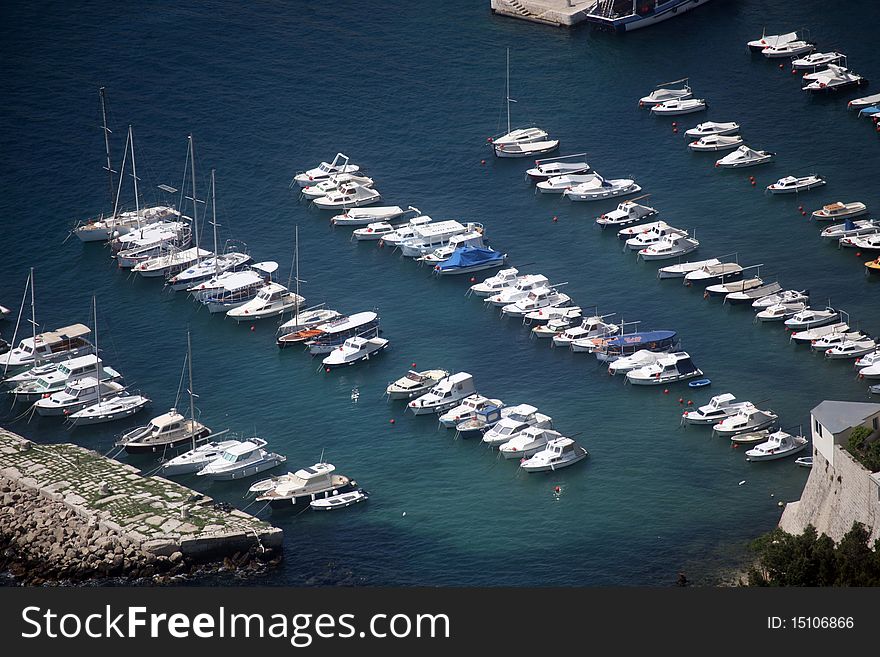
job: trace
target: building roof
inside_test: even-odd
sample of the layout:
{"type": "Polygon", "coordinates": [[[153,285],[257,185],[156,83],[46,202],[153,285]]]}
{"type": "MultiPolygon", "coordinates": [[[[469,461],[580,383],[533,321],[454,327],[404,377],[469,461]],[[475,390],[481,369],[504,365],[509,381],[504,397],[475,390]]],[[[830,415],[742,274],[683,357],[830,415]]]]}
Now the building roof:
{"type": "Polygon", "coordinates": [[[880,404],[874,403],[825,400],[811,410],[811,414],[820,424],[833,434],[836,434],[863,423],[869,417],[880,412],[880,404]]]}

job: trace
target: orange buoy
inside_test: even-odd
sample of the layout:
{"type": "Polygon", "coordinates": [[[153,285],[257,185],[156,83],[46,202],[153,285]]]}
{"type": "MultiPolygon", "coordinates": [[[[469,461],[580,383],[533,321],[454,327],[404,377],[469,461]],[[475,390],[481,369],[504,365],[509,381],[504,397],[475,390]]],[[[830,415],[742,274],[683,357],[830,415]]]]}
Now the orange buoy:
{"type": "Polygon", "coordinates": [[[688,400],[687,405],[692,406],[693,404],[694,403],[690,400],[688,400]]]}
{"type": "Polygon", "coordinates": [[[416,362],[412,362],[411,365],[412,368],[415,368],[417,366],[416,362]]]}
{"type": "Polygon", "coordinates": [[[752,186],[756,186],[756,181],[754,180],[752,180],[751,183],[752,186]]]}

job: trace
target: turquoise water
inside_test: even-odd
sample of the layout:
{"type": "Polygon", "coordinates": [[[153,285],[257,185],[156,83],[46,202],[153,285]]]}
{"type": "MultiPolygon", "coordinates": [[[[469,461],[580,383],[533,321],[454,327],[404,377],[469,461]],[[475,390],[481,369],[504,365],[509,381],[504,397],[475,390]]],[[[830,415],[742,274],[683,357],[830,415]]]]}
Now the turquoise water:
{"type": "MultiPolygon", "coordinates": [[[[819,46],[846,51],[853,69],[872,79],[880,74],[873,36],[879,13],[872,2],[850,3],[845,15],[818,1],[780,5],[719,0],[680,18],[624,38],[538,26],[492,16],[484,2],[447,2],[442,7],[386,3],[280,4],[166,3],[139,14],[105,2],[41,10],[4,5],[0,172],[0,303],[17,309],[30,265],[36,268],[38,320],[45,329],[88,319],[91,296],[96,294],[105,359],[154,400],[154,415],[174,403],[190,327],[201,418],[212,427],[261,435],[297,469],[325,457],[373,493],[369,504],[342,513],[271,516],[285,531],[286,563],[271,583],[352,583],[374,585],[668,585],[681,569],[700,582],[739,562],[747,541],[776,525],[779,500],[797,499],[807,474],[788,461],[753,465],[703,428],[679,429],[679,396],[700,404],[724,390],[773,408],[786,426],[808,423],[810,409],[824,398],[867,399],[850,366],[791,346],[780,328],[755,325],[748,309],[725,307],[674,281],[656,281],[656,265],[639,262],[591,220],[616,205],[536,196],[523,177],[526,161],[494,161],[484,143],[503,121],[504,49],[510,46],[514,121],[536,121],[561,139],[564,152],[587,152],[589,162],[607,177],[634,177],[669,223],[697,230],[703,258],[735,252],[787,287],[809,288],[817,304],[829,298],[869,332],[880,332],[880,281],[865,279],[860,258],[822,242],[797,208],[858,199],[880,209],[878,143],[867,122],[846,111],[844,99],[808,98],[789,71],[749,54],[744,44],[766,26],[772,34],[808,26],[819,46]],[[327,375],[304,353],[274,347],[272,323],[240,326],[197,310],[183,295],[164,293],[156,282],[127,278],[101,246],[63,240],[72,222],[108,209],[97,87],[107,86],[117,163],[127,123],[134,126],[142,188],[149,199],[159,182],[181,186],[187,134],[194,133],[201,190],[216,167],[219,218],[227,234],[245,240],[258,260],[277,259],[285,282],[298,226],[304,296],[345,312],[377,308],[392,349],[368,364],[327,375]],[[703,391],[639,389],[606,375],[594,359],[535,343],[517,321],[503,321],[476,300],[464,298],[467,280],[443,280],[373,244],[353,242],[286,188],[291,176],[342,150],[373,175],[388,204],[415,205],[434,217],[483,221],[495,248],[508,252],[512,263],[563,282],[574,300],[652,328],[673,328],[714,385],[703,391]],[[412,364],[473,372],[480,391],[510,403],[531,402],[591,450],[590,461],[557,474],[524,476],[473,441],[455,441],[429,417],[413,417],[382,398],[385,386],[412,364]],[[690,153],[667,119],[656,119],[635,105],[656,83],[685,76],[711,104],[707,119],[740,121],[748,144],[779,153],[776,163],[742,172],[715,171],[712,155],[690,153]],[[829,185],[796,198],[772,198],[761,190],[779,177],[816,171],[829,185]]],[[[22,420],[5,404],[1,424],[42,441],[70,440],[106,453],[123,424],[67,432],[49,419],[22,420]]],[[[203,485],[208,494],[245,506],[243,484],[203,485]]],[[[677,118],[684,128],[704,118],[677,118]]]]}

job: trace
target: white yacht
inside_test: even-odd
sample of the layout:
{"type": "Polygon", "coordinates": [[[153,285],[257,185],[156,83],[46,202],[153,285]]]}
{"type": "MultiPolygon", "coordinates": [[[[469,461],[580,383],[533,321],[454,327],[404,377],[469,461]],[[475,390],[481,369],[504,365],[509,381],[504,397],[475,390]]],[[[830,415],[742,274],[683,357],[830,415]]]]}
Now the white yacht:
{"type": "Polygon", "coordinates": [[[732,152],[716,161],[715,167],[720,168],[739,168],[755,166],[769,162],[775,157],[775,153],[767,151],[755,150],[747,146],[742,145],[732,152]]]}
{"type": "Polygon", "coordinates": [[[221,457],[226,450],[240,444],[241,440],[233,439],[207,442],[197,446],[190,450],[163,462],[160,468],[161,476],[172,476],[196,473],[209,463],[221,457]]]}
{"type": "Polygon", "coordinates": [[[225,450],[220,457],[209,462],[200,470],[196,472],[196,476],[204,477],[207,479],[224,481],[241,479],[250,477],[286,462],[287,458],[278,454],[266,451],[264,448],[267,444],[265,440],[258,438],[252,438],[229,447],[225,450]]]}
{"type": "Polygon", "coordinates": [[[656,115],[672,116],[693,113],[706,110],[708,106],[707,102],[703,99],[696,99],[690,98],[688,99],[681,99],[669,100],[653,106],[650,111],[656,115]]]}
{"type": "Polygon", "coordinates": [[[476,393],[472,375],[466,372],[458,372],[441,380],[425,394],[409,402],[407,406],[415,415],[441,413],[457,405],[465,398],[476,393]]]}
{"type": "Polygon", "coordinates": [[[602,178],[596,173],[581,173],[577,174],[566,174],[555,176],[537,183],[536,188],[541,194],[561,194],[570,189],[578,185],[591,183],[602,178]]]}
{"type": "Polygon", "coordinates": [[[814,69],[831,64],[836,64],[847,57],[843,54],[835,51],[829,52],[814,52],[803,57],[797,58],[792,61],[792,70],[814,69]]]}
{"type": "Polygon", "coordinates": [[[228,250],[218,255],[211,254],[203,258],[189,267],[177,273],[168,280],[166,284],[175,290],[189,290],[204,282],[228,272],[230,273],[239,271],[249,264],[252,258],[246,251],[228,250]]]}
{"type": "Polygon", "coordinates": [[[767,186],[767,191],[773,194],[799,193],[825,184],[827,182],[818,175],[809,175],[801,177],[789,176],[781,178],[776,182],[767,186]]]}
{"type": "Polygon", "coordinates": [[[815,341],[830,334],[848,332],[850,327],[846,322],[834,322],[836,323],[817,326],[804,330],[794,331],[790,333],[790,341],[801,343],[811,344],[815,341]]]}
{"type": "Polygon", "coordinates": [[[770,59],[777,58],[792,58],[809,53],[815,50],[815,45],[802,40],[796,40],[767,47],[761,51],[764,56],[770,59]]]}
{"type": "Polygon", "coordinates": [[[701,138],[688,144],[688,148],[693,151],[701,152],[706,151],[721,151],[736,148],[743,144],[743,138],[739,135],[732,134],[726,135],[713,134],[701,138]]]}
{"type": "MultiPolygon", "coordinates": [[[[141,262],[162,255],[171,248],[186,249],[191,244],[192,232],[189,224],[180,222],[153,224],[142,230],[130,232],[117,240],[124,240],[131,238],[132,245],[117,251],[114,256],[119,268],[132,268],[141,262]]],[[[126,242],[122,242],[122,246],[126,246],[126,242]]],[[[116,244],[116,239],[112,244],[116,244]]]]}
{"type": "Polygon", "coordinates": [[[330,193],[339,191],[342,187],[353,185],[359,185],[363,187],[370,188],[374,186],[374,180],[367,176],[354,173],[341,173],[332,175],[323,181],[305,186],[301,190],[302,196],[307,199],[312,200],[328,195],[330,193]]]}
{"type": "Polygon", "coordinates": [[[68,420],[71,426],[82,426],[109,422],[125,418],[135,414],[150,405],[150,399],[142,395],[124,392],[119,395],[90,405],[68,416],[68,420]]]}
{"type": "Polygon", "coordinates": [[[659,268],[658,271],[658,279],[683,278],[688,274],[702,269],[706,267],[720,265],[721,261],[715,258],[697,261],[689,261],[659,268]]]}
{"type": "Polygon", "coordinates": [[[636,202],[647,197],[647,195],[634,199],[621,202],[616,209],[601,215],[595,220],[598,225],[604,229],[607,227],[624,226],[636,223],[653,216],[657,215],[657,210],[652,207],[636,202]]]}
{"type": "Polygon", "coordinates": [[[373,311],[363,311],[349,316],[345,316],[324,324],[318,325],[305,343],[312,355],[328,354],[344,344],[347,339],[354,337],[372,338],[378,337],[380,319],[377,313],[373,311]]]}
{"type": "Polygon", "coordinates": [[[660,227],[648,228],[645,225],[645,229],[625,241],[627,250],[639,251],[660,242],[666,237],[670,236],[675,237],[686,237],[688,233],[684,230],[670,226],[664,222],[664,226],[660,227]]]}
{"type": "Polygon", "coordinates": [[[807,445],[807,439],[802,436],[794,436],[783,431],[779,430],[771,434],[766,442],[759,444],[745,453],[747,462],[775,460],[786,457],[802,451],[807,445]]]}
{"type": "Polygon", "coordinates": [[[756,321],[763,322],[784,321],[805,310],[807,305],[802,302],[796,302],[792,303],[780,303],[774,304],[763,309],[756,313],[756,321]]]}
{"type": "Polygon", "coordinates": [[[382,198],[379,191],[371,187],[366,187],[353,182],[344,184],[323,196],[313,199],[312,202],[318,209],[329,210],[353,208],[369,205],[379,202],[382,198]]]}
{"type": "Polygon", "coordinates": [[[668,234],[664,236],[657,242],[638,251],[638,256],[646,261],[670,259],[680,257],[694,251],[699,247],[700,243],[695,237],[691,237],[686,232],[684,235],[676,234],[668,234]]]}
{"type": "Polygon", "coordinates": [[[476,231],[477,229],[482,230],[483,225],[472,222],[465,224],[455,220],[446,220],[415,227],[413,236],[398,245],[403,256],[415,258],[422,256],[448,244],[450,239],[454,236],[476,231]]]}
{"type": "Polygon", "coordinates": [[[307,507],[316,500],[331,500],[339,496],[357,490],[357,482],[344,475],[335,473],[335,466],[329,463],[321,462],[306,468],[255,483],[249,489],[249,493],[257,493],[256,502],[268,502],[273,509],[281,509],[293,507],[307,507]]]}
{"type": "Polygon", "coordinates": [[[528,274],[520,277],[512,287],[506,287],[500,291],[485,298],[483,302],[498,307],[502,307],[516,302],[527,297],[532,290],[549,286],[549,281],[546,276],[539,274],[528,274]]]}
{"type": "Polygon", "coordinates": [[[570,302],[570,297],[564,293],[557,290],[555,287],[548,286],[531,290],[526,297],[510,304],[503,306],[501,311],[504,316],[511,317],[524,317],[528,314],[542,308],[564,305],[570,302]]]}
{"type": "Polygon", "coordinates": [[[846,340],[840,344],[832,347],[825,352],[825,357],[829,359],[854,359],[874,352],[877,347],[876,341],[867,337],[860,339],[846,340]]]}
{"type": "Polygon", "coordinates": [[[453,428],[462,421],[469,419],[474,418],[478,412],[490,407],[503,408],[504,404],[500,399],[491,399],[476,393],[465,398],[462,403],[446,411],[438,417],[439,424],[448,429],[453,428]]]}
{"type": "Polygon", "coordinates": [[[664,355],[663,352],[656,352],[645,349],[636,351],[632,354],[618,358],[609,363],[608,368],[608,372],[612,375],[625,374],[633,370],[655,364],[664,355]]]}
{"type": "Polygon", "coordinates": [[[809,292],[806,290],[785,290],[754,299],[751,305],[755,309],[764,309],[777,304],[792,304],[800,302],[809,302],[809,292]]]}
{"type": "Polygon", "coordinates": [[[735,122],[719,122],[708,121],[699,124],[695,127],[685,131],[685,135],[689,137],[695,137],[699,139],[713,135],[729,135],[737,133],[740,129],[740,125],[735,122]]]}
{"type": "Polygon", "coordinates": [[[651,107],[672,100],[682,100],[692,98],[692,90],[688,84],[688,77],[674,81],[660,84],[648,95],[639,99],[639,107],[651,107]]]}
{"type": "Polygon", "coordinates": [[[880,250],[880,233],[873,233],[857,236],[845,237],[840,239],[838,243],[841,247],[850,248],[856,248],[869,251],[880,250]]]}
{"type": "Polygon", "coordinates": [[[658,230],[670,228],[672,227],[663,220],[660,220],[643,224],[624,228],[618,231],[617,234],[618,239],[624,241],[648,231],[656,229],[658,230]]]}
{"type": "Polygon", "coordinates": [[[630,179],[615,179],[607,180],[598,176],[595,180],[577,185],[563,192],[565,197],[573,201],[593,201],[632,194],[641,191],[641,187],[630,179]]]}
{"type": "Polygon", "coordinates": [[[549,324],[554,321],[565,322],[576,322],[580,320],[582,316],[582,308],[578,306],[567,305],[565,306],[553,306],[536,310],[527,314],[523,319],[523,324],[528,325],[532,324],[545,325],[549,324]]]}
{"type": "Polygon", "coordinates": [[[769,47],[777,47],[797,40],[797,32],[791,32],[780,35],[764,35],[759,39],[750,41],[746,44],[752,52],[760,52],[769,47]]]}
{"type": "Polygon", "coordinates": [[[448,243],[423,255],[416,257],[416,261],[429,264],[433,266],[450,258],[457,249],[467,246],[481,248],[487,247],[482,232],[478,230],[475,230],[453,236],[449,239],[448,243]]]}
{"type": "Polygon", "coordinates": [[[181,219],[181,213],[172,207],[159,205],[139,209],[131,211],[121,211],[106,217],[91,219],[77,226],[73,232],[82,242],[107,241],[147,225],[162,222],[175,221],[181,219]]]}
{"type": "Polygon", "coordinates": [[[360,169],[359,165],[350,164],[348,156],[338,152],[331,163],[321,162],[317,167],[296,174],[293,180],[299,187],[305,187],[326,180],[331,176],[343,173],[357,173],[360,169]]]}
{"type": "Polygon", "coordinates": [[[204,258],[213,255],[210,251],[196,247],[185,249],[178,249],[170,248],[166,253],[138,262],[131,270],[145,278],[168,278],[187,269],[204,258]]]}
{"type": "Polygon", "coordinates": [[[680,381],[695,377],[702,376],[703,372],[693,364],[690,355],[686,352],[675,352],[661,356],[655,363],[631,370],[626,373],[627,382],[636,385],[658,385],[680,381]]]}
{"type": "Polygon", "coordinates": [[[59,362],[32,368],[21,375],[7,379],[3,382],[14,387],[7,391],[15,402],[25,401],[32,402],[49,394],[63,390],[67,383],[88,376],[97,377],[100,368],[102,381],[122,381],[122,375],[111,367],[104,365],[101,359],[93,353],[59,362]],[[37,370],[43,373],[37,375],[37,370]]]}
{"type": "Polygon", "coordinates": [[[779,417],[771,411],[760,410],[752,404],[748,404],[737,413],[725,418],[713,426],[713,432],[719,435],[728,437],[747,432],[754,432],[774,425],[779,417]]]}
{"type": "Polygon", "coordinates": [[[562,438],[560,433],[551,429],[535,427],[528,427],[512,438],[499,446],[499,453],[506,459],[526,459],[544,449],[551,440],[562,438]]]}
{"type": "Polygon", "coordinates": [[[289,290],[282,284],[271,282],[258,290],[255,297],[241,305],[230,309],[226,312],[226,316],[231,318],[238,322],[256,320],[280,316],[297,310],[306,301],[303,297],[289,290]]]}
{"type": "Polygon", "coordinates": [[[66,416],[76,412],[93,403],[101,397],[109,399],[122,393],[125,387],[117,382],[107,381],[99,384],[97,378],[89,376],[67,382],[63,390],[52,393],[36,400],[32,406],[39,416],[66,416]]]}
{"type": "Polygon", "coordinates": [[[482,436],[482,442],[489,446],[497,447],[509,441],[528,427],[535,427],[541,429],[552,428],[552,418],[539,412],[536,407],[526,404],[520,404],[513,407],[508,408],[505,416],[503,417],[482,436]]]}
{"type": "Polygon", "coordinates": [[[865,340],[868,337],[860,331],[847,331],[833,332],[825,335],[811,342],[810,348],[814,351],[823,353],[832,348],[848,342],[865,340]]]}
{"type": "Polygon", "coordinates": [[[398,206],[378,206],[380,207],[353,208],[335,216],[330,219],[331,224],[337,226],[365,226],[374,223],[385,222],[389,222],[400,217],[409,212],[415,212],[417,216],[412,219],[417,218],[420,214],[418,209],[410,206],[405,210],[398,206]]]}
{"type": "Polygon", "coordinates": [[[699,407],[695,410],[685,410],[682,415],[682,420],[684,423],[697,425],[712,425],[717,423],[725,418],[736,414],[745,408],[752,406],[750,402],[736,402],[736,397],[730,393],[725,393],[711,397],[708,404],[699,407]]]}
{"type": "Polygon", "coordinates": [[[543,181],[553,177],[565,175],[586,173],[590,171],[590,167],[587,162],[580,159],[587,154],[584,153],[553,158],[540,159],[536,160],[533,168],[527,169],[526,174],[534,181],[543,181]]]}
{"type": "Polygon", "coordinates": [[[789,319],[785,321],[785,325],[792,331],[801,331],[834,323],[838,321],[840,313],[836,310],[830,307],[823,309],[808,308],[789,319]]]}
{"type": "Polygon", "coordinates": [[[211,430],[198,421],[185,417],[174,408],[167,412],[152,418],[148,424],[133,429],[123,434],[116,444],[124,448],[129,453],[149,453],[164,452],[205,439],[211,434],[211,430]]]}
{"type": "Polygon", "coordinates": [[[388,347],[389,340],[377,336],[369,338],[356,336],[349,338],[339,347],[330,352],[322,361],[325,368],[333,368],[353,365],[358,362],[370,360],[374,356],[388,347]]]}
{"type": "Polygon", "coordinates": [[[482,282],[473,284],[469,289],[469,293],[481,297],[485,297],[500,293],[501,291],[514,286],[520,279],[519,270],[515,268],[500,269],[495,275],[487,278],[482,282]]]}
{"type": "MultiPolygon", "coordinates": [[[[317,306],[301,311],[295,311],[294,317],[279,326],[277,333],[277,343],[279,347],[285,347],[295,343],[304,341],[299,334],[304,331],[338,319],[342,316],[338,311],[317,306]]],[[[313,337],[317,334],[307,337],[313,337]]]]}
{"type": "Polygon", "coordinates": [[[620,325],[604,321],[608,318],[613,316],[613,314],[597,315],[586,318],[577,326],[565,330],[553,336],[552,343],[554,347],[559,347],[570,348],[572,343],[576,340],[581,339],[604,337],[615,335],[620,332],[620,325]]]}
{"type": "Polygon", "coordinates": [[[400,400],[411,399],[419,396],[427,392],[437,384],[442,379],[449,376],[449,372],[441,369],[435,369],[433,370],[417,371],[411,370],[404,376],[389,384],[386,389],[386,394],[390,400],[400,400]]]}
{"type": "Polygon", "coordinates": [[[420,222],[407,224],[380,238],[379,243],[379,247],[389,246],[395,248],[407,241],[420,236],[419,233],[420,229],[433,220],[429,215],[419,215],[420,222]]]}
{"type": "Polygon", "coordinates": [[[224,313],[253,299],[264,286],[271,281],[271,274],[277,267],[277,263],[258,263],[249,269],[235,272],[227,272],[200,284],[191,289],[191,295],[212,313],[224,313]]]}
{"type": "Polygon", "coordinates": [[[811,217],[815,220],[828,221],[839,219],[850,219],[867,214],[868,212],[867,206],[861,202],[856,202],[844,203],[840,201],[825,205],[820,209],[813,212],[811,217]]]}
{"type": "Polygon", "coordinates": [[[0,356],[0,367],[7,368],[15,368],[65,360],[94,351],[93,345],[85,338],[92,330],[82,324],[75,324],[22,339],[17,347],[0,356]]]}
{"type": "Polygon", "coordinates": [[[520,468],[527,472],[554,471],[572,465],[586,458],[589,454],[586,449],[570,438],[563,437],[550,440],[544,449],[534,454],[531,458],[521,461],[520,468]]]}
{"type": "Polygon", "coordinates": [[[874,234],[880,232],[880,222],[868,219],[852,221],[848,219],[843,223],[829,226],[820,233],[821,239],[827,239],[838,240],[850,237],[859,237],[874,234]]]}

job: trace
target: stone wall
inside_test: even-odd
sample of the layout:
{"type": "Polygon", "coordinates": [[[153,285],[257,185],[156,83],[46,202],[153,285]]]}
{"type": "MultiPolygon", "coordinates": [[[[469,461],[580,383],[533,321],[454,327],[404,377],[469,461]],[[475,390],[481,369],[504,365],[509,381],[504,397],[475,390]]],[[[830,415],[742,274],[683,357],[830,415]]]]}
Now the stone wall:
{"type": "Polygon", "coordinates": [[[834,445],[833,464],[826,459],[821,452],[814,450],[814,463],[800,500],[787,504],[778,525],[784,530],[793,534],[800,534],[808,524],[812,524],[820,534],[825,533],[837,542],[849,531],[855,521],[862,522],[871,533],[872,542],[880,537],[880,492],[876,479],[872,479],[871,473],[838,445],[834,445]]]}

